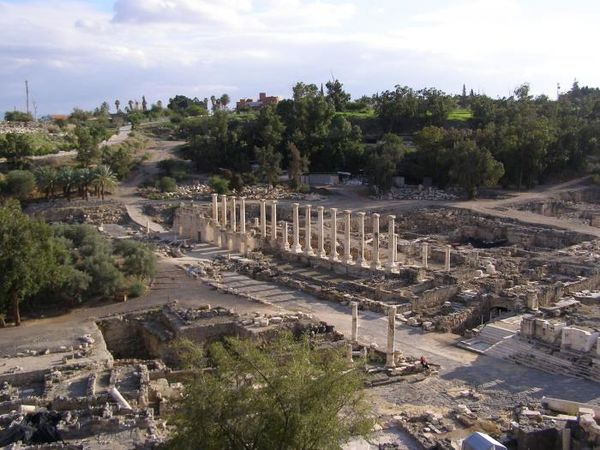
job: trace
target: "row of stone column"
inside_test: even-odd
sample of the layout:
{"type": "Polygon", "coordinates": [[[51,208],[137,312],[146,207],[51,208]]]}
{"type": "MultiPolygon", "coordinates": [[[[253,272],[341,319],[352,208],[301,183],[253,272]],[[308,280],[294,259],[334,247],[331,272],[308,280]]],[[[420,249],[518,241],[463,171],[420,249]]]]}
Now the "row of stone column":
{"type": "MultiPolygon", "coordinates": [[[[344,210],[345,233],[344,240],[344,253],[341,259],[337,247],[337,208],[330,208],[330,238],[331,248],[328,256],[325,250],[324,206],[317,207],[317,247],[316,254],[312,246],[312,232],[311,223],[312,205],[305,205],[305,223],[304,236],[305,244],[303,249],[300,243],[300,232],[299,203],[292,203],[292,245],[289,244],[288,225],[285,221],[282,229],[283,241],[283,249],[292,253],[327,258],[333,262],[342,262],[346,264],[357,264],[362,267],[370,267],[374,269],[381,269],[379,232],[380,224],[380,216],[377,212],[371,215],[373,232],[372,253],[372,259],[370,263],[365,259],[365,212],[358,212],[359,224],[359,236],[358,255],[355,263],[351,253],[351,210],[344,210]]],[[[227,228],[228,213],[227,215],[228,204],[231,204],[231,230],[246,233],[245,197],[239,198],[240,220],[239,231],[237,227],[236,197],[232,197],[230,202],[225,194],[221,196],[221,219],[219,223],[218,204],[218,194],[212,194],[212,215],[215,222],[223,228],[227,228]]],[[[397,270],[397,236],[395,232],[395,215],[388,215],[388,254],[386,268],[391,271],[397,270]]],[[[272,245],[276,245],[278,233],[277,214],[277,200],[271,200],[271,232],[270,240],[272,245]]],[[[260,235],[263,239],[267,239],[266,201],[260,199],[260,216],[259,225],[260,235]]],[[[428,269],[428,243],[422,243],[422,266],[428,269]]],[[[445,270],[450,271],[450,246],[446,246],[445,251],[445,270]]]]}

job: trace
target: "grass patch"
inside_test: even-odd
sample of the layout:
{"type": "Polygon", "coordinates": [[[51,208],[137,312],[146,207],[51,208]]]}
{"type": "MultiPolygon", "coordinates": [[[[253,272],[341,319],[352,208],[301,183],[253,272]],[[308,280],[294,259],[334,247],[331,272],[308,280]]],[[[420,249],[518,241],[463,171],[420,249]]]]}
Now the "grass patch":
{"type": "Polygon", "coordinates": [[[457,108],[449,113],[447,119],[450,121],[460,121],[462,122],[467,121],[471,119],[473,115],[471,110],[466,108],[457,108]]]}
{"type": "Polygon", "coordinates": [[[337,115],[347,118],[372,118],[376,117],[376,113],[375,110],[371,109],[364,109],[366,110],[354,111],[348,111],[336,112],[336,116],[337,115]]]}

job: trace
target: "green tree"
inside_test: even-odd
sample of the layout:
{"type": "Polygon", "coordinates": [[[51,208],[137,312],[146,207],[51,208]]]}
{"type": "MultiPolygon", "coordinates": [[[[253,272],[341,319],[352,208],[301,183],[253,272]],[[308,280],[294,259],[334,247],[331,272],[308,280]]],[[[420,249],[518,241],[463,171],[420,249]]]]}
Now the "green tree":
{"type": "Polygon", "coordinates": [[[123,272],[127,275],[137,277],[141,279],[148,279],[153,277],[156,272],[156,257],[151,247],[143,243],[131,240],[119,240],[114,247],[114,253],[123,257],[122,268],[123,272]]]}
{"type": "Polygon", "coordinates": [[[105,193],[111,191],[117,187],[117,180],[110,168],[104,165],[100,165],[95,168],[95,176],[92,185],[98,188],[102,201],[105,197],[105,193]]]}
{"type": "Polygon", "coordinates": [[[35,176],[29,170],[14,170],[7,173],[5,180],[5,192],[10,196],[16,198],[21,201],[28,199],[36,188],[35,176]]]}
{"type": "Polygon", "coordinates": [[[7,133],[2,140],[0,138],[0,157],[6,158],[7,162],[11,167],[20,168],[25,167],[28,161],[28,158],[34,154],[34,148],[32,140],[28,134],[14,133],[7,133]]]}
{"type": "Polygon", "coordinates": [[[175,449],[197,449],[200,442],[205,450],[279,449],[283,450],[302,449],[327,450],[339,449],[352,435],[367,435],[372,425],[363,394],[363,378],[360,371],[349,369],[347,362],[338,349],[313,350],[308,339],[294,340],[291,336],[285,335],[268,344],[230,338],[223,343],[213,344],[208,351],[216,370],[199,372],[187,386],[185,396],[174,417],[175,433],[167,447],[175,449]]]}
{"type": "Polygon", "coordinates": [[[387,133],[383,137],[381,141],[370,155],[367,161],[366,171],[369,184],[372,189],[378,193],[384,193],[389,191],[393,185],[393,178],[397,171],[397,165],[402,159],[407,151],[400,137],[391,133],[387,133]]]}
{"type": "Polygon", "coordinates": [[[78,177],[76,171],[72,167],[68,166],[64,166],[58,171],[58,176],[59,182],[62,188],[64,197],[69,201],[71,200],[72,191],[76,186],[78,181],[78,177]]]}
{"type": "Polygon", "coordinates": [[[33,121],[33,117],[31,113],[16,111],[7,111],[4,116],[4,120],[8,122],[29,122],[33,121]]]}
{"type": "Polygon", "coordinates": [[[93,134],[90,128],[80,125],[78,125],[75,130],[75,134],[77,141],[77,161],[85,167],[88,167],[97,161],[100,155],[98,136],[93,134]]]}
{"type": "Polygon", "coordinates": [[[255,152],[259,166],[258,175],[261,181],[268,183],[275,186],[279,180],[279,176],[281,175],[281,154],[277,152],[270,145],[265,147],[259,147],[255,149],[255,152]]]}
{"type": "Polygon", "coordinates": [[[334,107],[336,112],[345,111],[347,103],[349,102],[351,98],[350,94],[346,93],[343,89],[343,84],[339,80],[335,79],[335,80],[327,82],[325,86],[326,88],[326,97],[328,101],[332,103],[334,107]]]}
{"type": "Polygon", "coordinates": [[[35,294],[59,277],[60,268],[58,262],[59,256],[65,249],[54,239],[49,226],[41,222],[33,221],[23,214],[17,201],[9,201],[0,207],[0,271],[2,278],[0,285],[0,306],[5,311],[10,310],[12,319],[16,325],[20,325],[21,321],[20,310],[20,303],[27,298],[35,294]]]}
{"type": "Polygon", "coordinates": [[[487,149],[478,147],[474,140],[464,140],[457,142],[453,150],[453,159],[449,174],[452,181],[464,188],[467,193],[469,199],[473,199],[477,194],[478,188],[482,186],[492,186],[496,184],[504,174],[504,168],[502,164],[494,159],[491,153],[487,149]]]}
{"type": "Polygon", "coordinates": [[[57,188],[59,184],[59,179],[58,172],[53,167],[47,166],[41,166],[36,169],[34,173],[36,180],[37,187],[39,191],[44,193],[47,200],[51,199],[54,195],[57,188]]]}
{"type": "Polygon", "coordinates": [[[301,185],[301,177],[302,173],[308,169],[308,162],[306,158],[301,155],[299,150],[293,142],[288,143],[289,159],[288,175],[292,189],[298,189],[301,185]]]}
{"type": "Polygon", "coordinates": [[[161,177],[158,183],[159,190],[164,193],[165,192],[175,192],[177,189],[177,185],[175,179],[171,177],[166,176],[162,176],[164,177],[161,177]]]}

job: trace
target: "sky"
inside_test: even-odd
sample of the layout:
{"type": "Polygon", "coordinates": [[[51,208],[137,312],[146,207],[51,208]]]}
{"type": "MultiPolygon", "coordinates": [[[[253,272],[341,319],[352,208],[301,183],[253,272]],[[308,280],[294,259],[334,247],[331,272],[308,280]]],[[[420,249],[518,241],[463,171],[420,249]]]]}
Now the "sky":
{"type": "Polygon", "coordinates": [[[577,79],[581,85],[600,86],[600,58],[596,58],[595,44],[600,42],[600,2],[592,0],[331,0],[0,0],[0,112],[25,108],[25,80],[29,81],[31,94],[39,115],[70,112],[74,107],[92,109],[107,100],[113,109],[115,98],[125,104],[144,95],[150,103],[180,94],[201,98],[228,93],[233,100],[257,97],[259,92],[288,98],[296,81],[321,84],[337,77],[354,98],[394,88],[398,84],[416,88],[435,87],[450,93],[459,93],[463,87],[495,97],[509,95],[520,83],[529,82],[533,93],[556,96],[558,82],[564,92],[577,79]]]}

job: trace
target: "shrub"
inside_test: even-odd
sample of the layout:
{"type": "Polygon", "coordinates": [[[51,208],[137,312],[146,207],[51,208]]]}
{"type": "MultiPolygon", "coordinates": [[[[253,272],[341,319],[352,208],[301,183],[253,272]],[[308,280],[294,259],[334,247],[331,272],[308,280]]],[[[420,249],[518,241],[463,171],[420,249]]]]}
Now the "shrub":
{"type": "Polygon", "coordinates": [[[218,194],[227,194],[230,192],[229,187],[229,181],[219,176],[215,175],[210,178],[208,182],[213,191],[218,194]]]}
{"type": "Polygon", "coordinates": [[[172,178],[167,176],[165,176],[160,179],[158,188],[162,192],[172,192],[176,191],[177,187],[176,181],[172,178]]]}
{"type": "Polygon", "coordinates": [[[32,172],[25,170],[15,170],[10,172],[6,175],[5,184],[5,191],[7,195],[14,197],[20,200],[25,200],[31,195],[35,188],[36,183],[35,181],[35,177],[32,172]]]}
{"type": "Polygon", "coordinates": [[[146,291],[146,286],[141,280],[135,279],[130,285],[128,289],[128,297],[133,298],[139,297],[143,295],[146,291]]]}

